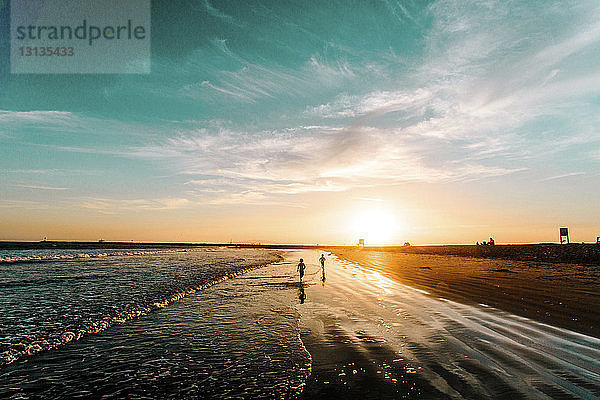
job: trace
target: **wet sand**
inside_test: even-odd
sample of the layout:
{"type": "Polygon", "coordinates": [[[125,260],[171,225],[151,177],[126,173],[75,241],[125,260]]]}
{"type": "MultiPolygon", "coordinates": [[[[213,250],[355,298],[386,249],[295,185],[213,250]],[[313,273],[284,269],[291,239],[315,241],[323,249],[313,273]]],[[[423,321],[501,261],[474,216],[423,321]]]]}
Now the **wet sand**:
{"type": "Polygon", "coordinates": [[[327,263],[327,281],[321,282],[317,259],[320,253],[313,251],[293,251],[285,257],[291,261],[303,257],[307,262],[308,270],[305,284],[297,289],[301,339],[312,357],[312,371],[302,395],[304,399],[335,398],[375,399],[380,398],[491,398],[495,399],[534,398],[600,398],[600,339],[545,324],[486,305],[470,305],[439,297],[430,292],[402,284],[381,271],[329,256],[327,263]]]}
{"type": "Polygon", "coordinates": [[[404,252],[346,249],[335,252],[341,258],[375,269],[404,284],[430,292],[435,296],[442,297],[468,304],[484,304],[553,325],[598,337],[600,337],[600,266],[480,258],[445,255],[409,254],[404,252]]]}

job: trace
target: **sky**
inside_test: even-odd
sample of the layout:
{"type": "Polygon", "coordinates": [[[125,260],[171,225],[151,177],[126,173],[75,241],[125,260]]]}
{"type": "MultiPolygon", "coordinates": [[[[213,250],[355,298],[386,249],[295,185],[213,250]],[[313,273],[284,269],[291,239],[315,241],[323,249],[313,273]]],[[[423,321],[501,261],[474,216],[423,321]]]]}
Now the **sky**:
{"type": "Polygon", "coordinates": [[[36,240],[47,239],[353,244],[361,237],[369,244],[398,244],[472,243],[494,237],[496,243],[558,242],[558,226],[570,227],[572,241],[595,241],[600,232],[600,3],[595,0],[561,1],[479,1],[459,0],[421,1],[220,1],[152,2],[151,74],[11,75],[8,63],[8,1],[0,2],[0,240],[36,240]]]}

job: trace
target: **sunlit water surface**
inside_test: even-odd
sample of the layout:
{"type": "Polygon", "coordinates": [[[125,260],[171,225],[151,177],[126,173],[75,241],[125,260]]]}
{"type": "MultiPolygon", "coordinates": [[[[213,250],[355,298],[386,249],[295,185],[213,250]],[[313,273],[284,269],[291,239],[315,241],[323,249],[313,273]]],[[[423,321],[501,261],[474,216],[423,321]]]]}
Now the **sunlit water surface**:
{"type": "Polygon", "coordinates": [[[207,249],[187,252],[162,252],[151,254],[108,257],[104,259],[2,264],[0,275],[0,321],[4,367],[0,371],[0,398],[48,398],[86,396],[161,398],[165,396],[226,398],[243,396],[252,397],[285,398],[299,393],[309,370],[309,358],[299,338],[298,315],[293,306],[293,293],[288,290],[276,290],[263,283],[275,275],[278,264],[259,269],[253,267],[280,260],[278,253],[260,250],[207,249]]]}

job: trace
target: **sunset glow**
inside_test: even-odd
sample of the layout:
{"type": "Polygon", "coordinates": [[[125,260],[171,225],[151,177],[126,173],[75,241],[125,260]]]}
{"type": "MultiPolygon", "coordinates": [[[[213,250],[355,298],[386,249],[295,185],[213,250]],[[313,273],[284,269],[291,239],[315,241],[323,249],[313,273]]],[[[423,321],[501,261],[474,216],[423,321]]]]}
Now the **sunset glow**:
{"type": "Polygon", "coordinates": [[[393,215],[381,209],[371,209],[363,212],[353,217],[353,232],[355,237],[365,239],[365,242],[370,245],[379,245],[392,244],[397,242],[396,234],[398,233],[397,221],[393,215]]]}
{"type": "MultiPolygon", "coordinates": [[[[600,162],[599,106],[600,10],[596,1],[579,1],[576,7],[549,7],[542,2],[434,1],[337,4],[317,2],[258,4],[254,2],[157,2],[152,8],[151,74],[10,74],[8,59],[0,67],[0,239],[23,240],[57,239],[167,241],[355,244],[360,236],[377,243],[474,243],[494,236],[498,242],[556,242],[559,226],[570,226],[572,241],[594,241],[600,233],[600,216],[597,212],[600,162]],[[388,211],[379,211],[368,204],[386,206],[388,211]]],[[[10,38],[7,17],[0,21],[3,40],[10,38]]]]}

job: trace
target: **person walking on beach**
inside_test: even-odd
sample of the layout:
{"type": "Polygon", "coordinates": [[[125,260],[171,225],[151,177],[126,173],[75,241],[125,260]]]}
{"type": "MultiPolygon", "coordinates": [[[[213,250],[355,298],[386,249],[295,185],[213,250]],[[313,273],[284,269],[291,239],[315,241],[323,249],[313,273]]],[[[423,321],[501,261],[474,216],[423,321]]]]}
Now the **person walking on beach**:
{"type": "Polygon", "coordinates": [[[323,253],[319,259],[321,265],[322,275],[322,281],[325,281],[325,263],[326,259],[324,255],[323,253]]]}
{"type": "Polygon", "coordinates": [[[299,272],[300,280],[301,281],[303,280],[304,272],[306,268],[306,266],[304,263],[302,258],[300,258],[300,261],[297,267],[297,271],[299,272]]]}

